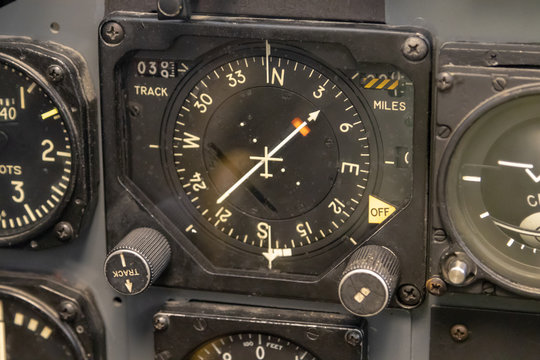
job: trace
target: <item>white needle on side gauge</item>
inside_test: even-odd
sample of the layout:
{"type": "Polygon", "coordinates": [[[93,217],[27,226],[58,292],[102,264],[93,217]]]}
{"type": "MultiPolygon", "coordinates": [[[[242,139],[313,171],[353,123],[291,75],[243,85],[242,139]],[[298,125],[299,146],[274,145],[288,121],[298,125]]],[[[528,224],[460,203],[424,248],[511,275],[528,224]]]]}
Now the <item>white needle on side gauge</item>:
{"type": "MultiPolygon", "coordinates": [[[[309,113],[308,119],[300,124],[300,125],[276,146],[268,153],[267,157],[270,158],[274,155],[293,138],[310,122],[316,120],[321,110],[317,110],[317,111],[309,113]]],[[[221,204],[233,192],[243,183],[265,163],[265,159],[261,160],[254,166],[232,186],[220,197],[216,201],[217,204],[221,204]]]]}
{"type": "Polygon", "coordinates": [[[540,175],[536,176],[532,171],[532,170],[534,166],[531,164],[512,162],[507,161],[499,160],[497,165],[503,166],[519,168],[524,169],[528,176],[536,183],[540,182],[540,175]]]}

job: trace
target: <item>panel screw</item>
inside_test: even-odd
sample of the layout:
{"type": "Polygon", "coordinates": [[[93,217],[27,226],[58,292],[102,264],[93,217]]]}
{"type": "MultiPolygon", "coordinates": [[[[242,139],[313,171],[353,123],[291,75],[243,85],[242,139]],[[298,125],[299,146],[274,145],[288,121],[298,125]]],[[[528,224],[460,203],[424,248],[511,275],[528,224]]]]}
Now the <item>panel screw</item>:
{"type": "Polygon", "coordinates": [[[141,113],[141,107],[137,104],[129,104],[128,107],[128,111],[130,116],[136,118],[134,117],[138,117],[141,113]]]}
{"type": "Polygon", "coordinates": [[[306,332],[307,339],[314,341],[318,340],[319,336],[319,334],[313,329],[311,329],[306,332]]]}
{"type": "Polygon", "coordinates": [[[155,360],[170,360],[172,357],[171,353],[168,351],[163,351],[155,355],[155,360]]]}
{"type": "Polygon", "coordinates": [[[507,84],[507,80],[505,78],[501,77],[495,77],[492,81],[492,85],[494,90],[496,91],[500,91],[504,90],[507,84]]]}
{"type": "Polygon", "coordinates": [[[49,66],[47,71],[47,75],[50,81],[56,83],[62,81],[64,77],[64,72],[62,68],[60,66],[56,65],[53,65],[49,66]]]}
{"type": "Polygon", "coordinates": [[[444,91],[450,89],[453,85],[454,78],[453,77],[450,73],[447,72],[443,72],[438,74],[436,79],[437,81],[437,87],[440,91],[444,91]]]}
{"type": "Polygon", "coordinates": [[[425,40],[417,36],[412,36],[407,38],[403,44],[401,49],[404,56],[408,59],[412,61],[419,61],[425,58],[428,52],[428,46],[425,40]]]}
{"type": "Polygon", "coordinates": [[[59,307],[59,315],[61,319],[65,321],[69,321],[74,320],[78,312],[78,306],[72,302],[70,301],[62,301],[59,307]]]}
{"type": "Polygon", "coordinates": [[[358,346],[362,341],[363,335],[361,331],[357,329],[351,329],[350,331],[349,329],[345,335],[345,339],[348,344],[354,347],[358,346]]]}
{"type": "Polygon", "coordinates": [[[60,241],[68,241],[73,238],[74,231],[72,225],[68,222],[63,221],[56,224],[56,225],[54,230],[57,237],[60,241]]]}
{"type": "Polygon", "coordinates": [[[429,279],[428,279],[426,283],[426,287],[429,293],[436,296],[441,296],[445,294],[447,290],[447,288],[446,284],[441,278],[437,276],[434,276],[429,279]]]}
{"type": "Polygon", "coordinates": [[[123,27],[118,23],[114,21],[109,21],[102,26],[101,30],[101,34],[102,38],[107,44],[112,45],[116,45],[120,43],[125,37],[125,33],[123,27]]]}
{"type": "Polygon", "coordinates": [[[437,128],[437,136],[440,138],[444,138],[442,139],[448,138],[452,131],[450,127],[445,125],[439,125],[437,128]]]}
{"type": "Polygon", "coordinates": [[[469,336],[469,332],[468,328],[464,325],[460,324],[455,324],[457,325],[452,326],[450,330],[450,334],[453,340],[457,342],[463,342],[467,340],[469,336]]]}
{"type": "Polygon", "coordinates": [[[421,299],[421,294],[418,288],[411,284],[407,284],[400,287],[398,291],[398,298],[400,302],[404,305],[409,306],[415,306],[419,304],[421,299]]]}
{"type": "Polygon", "coordinates": [[[158,315],[154,317],[154,319],[153,324],[155,329],[159,331],[162,331],[167,329],[169,325],[169,319],[167,316],[159,315],[158,315]]]}
{"type": "Polygon", "coordinates": [[[193,323],[193,325],[194,329],[201,332],[206,330],[207,326],[207,324],[205,320],[201,318],[196,318],[193,323]]]}
{"type": "Polygon", "coordinates": [[[444,229],[435,229],[433,233],[433,240],[437,242],[443,242],[447,240],[447,235],[444,229]]]}

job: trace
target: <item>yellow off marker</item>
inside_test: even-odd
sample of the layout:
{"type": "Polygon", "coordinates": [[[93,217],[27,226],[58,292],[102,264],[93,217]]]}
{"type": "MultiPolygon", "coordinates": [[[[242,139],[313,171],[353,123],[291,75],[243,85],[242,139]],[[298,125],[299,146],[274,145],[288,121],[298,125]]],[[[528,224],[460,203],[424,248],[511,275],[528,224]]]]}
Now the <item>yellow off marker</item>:
{"type": "Polygon", "coordinates": [[[375,197],[376,196],[369,195],[369,210],[368,223],[373,224],[379,224],[383,222],[391,215],[396,211],[396,208],[392,205],[381,200],[375,197]]]}

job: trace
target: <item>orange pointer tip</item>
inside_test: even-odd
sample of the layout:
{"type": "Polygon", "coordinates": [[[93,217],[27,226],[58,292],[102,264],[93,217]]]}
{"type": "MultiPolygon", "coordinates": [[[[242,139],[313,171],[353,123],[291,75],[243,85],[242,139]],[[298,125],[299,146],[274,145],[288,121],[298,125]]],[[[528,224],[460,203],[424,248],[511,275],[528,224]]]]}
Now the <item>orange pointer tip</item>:
{"type": "MultiPolygon", "coordinates": [[[[296,128],[300,127],[303,123],[303,122],[299,117],[295,117],[291,122],[295,128],[296,128]]],[[[307,125],[300,130],[300,133],[304,136],[306,136],[311,131],[307,125]]]]}

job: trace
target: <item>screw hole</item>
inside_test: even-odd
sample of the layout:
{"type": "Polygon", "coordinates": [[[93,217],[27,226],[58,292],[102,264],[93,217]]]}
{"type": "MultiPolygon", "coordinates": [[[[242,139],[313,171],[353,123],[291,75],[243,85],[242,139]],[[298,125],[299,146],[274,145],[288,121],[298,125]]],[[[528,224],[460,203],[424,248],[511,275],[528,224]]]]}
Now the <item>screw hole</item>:
{"type": "Polygon", "coordinates": [[[56,22],[52,22],[50,25],[50,29],[51,33],[56,34],[58,34],[60,30],[60,25],[56,22]]]}
{"type": "Polygon", "coordinates": [[[122,299],[120,297],[117,297],[113,298],[113,303],[115,307],[121,307],[123,303],[122,299]]]}

